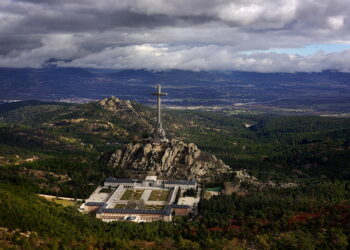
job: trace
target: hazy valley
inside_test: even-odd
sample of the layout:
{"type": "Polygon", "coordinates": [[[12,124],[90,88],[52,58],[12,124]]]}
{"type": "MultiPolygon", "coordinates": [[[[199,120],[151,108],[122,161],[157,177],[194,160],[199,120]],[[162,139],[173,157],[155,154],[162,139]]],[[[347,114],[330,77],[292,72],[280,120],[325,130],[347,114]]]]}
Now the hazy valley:
{"type": "Polygon", "coordinates": [[[154,101],[150,96],[156,83],[161,83],[166,91],[172,94],[163,101],[168,108],[180,109],[224,110],[232,112],[260,112],[264,113],[333,115],[348,116],[350,111],[350,73],[344,73],[333,71],[326,71],[318,73],[262,73],[229,71],[225,72],[215,71],[201,71],[197,72],[176,70],[161,71],[127,70],[114,71],[72,68],[15,69],[1,68],[0,73],[0,97],[3,101],[20,100],[36,100],[74,102],[86,102],[114,95],[120,98],[134,100],[147,105],[155,105],[154,101]]]}

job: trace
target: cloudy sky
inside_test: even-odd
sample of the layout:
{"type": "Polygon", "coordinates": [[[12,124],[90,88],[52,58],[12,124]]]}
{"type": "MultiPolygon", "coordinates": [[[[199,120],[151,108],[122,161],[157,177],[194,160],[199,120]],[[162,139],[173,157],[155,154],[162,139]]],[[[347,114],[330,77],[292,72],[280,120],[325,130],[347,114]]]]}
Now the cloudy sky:
{"type": "Polygon", "coordinates": [[[0,0],[0,67],[41,67],[46,64],[53,63],[63,67],[81,67],[123,69],[150,69],[154,70],[173,69],[198,70],[236,70],[266,72],[288,72],[303,71],[310,72],[328,69],[350,71],[350,0],[345,0],[0,0]]]}

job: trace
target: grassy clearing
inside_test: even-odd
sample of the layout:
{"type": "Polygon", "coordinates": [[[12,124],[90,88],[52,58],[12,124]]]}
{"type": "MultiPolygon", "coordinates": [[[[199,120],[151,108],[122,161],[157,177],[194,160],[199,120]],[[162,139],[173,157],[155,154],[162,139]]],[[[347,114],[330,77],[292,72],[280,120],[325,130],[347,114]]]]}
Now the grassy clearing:
{"type": "Polygon", "coordinates": [[[169,191],[167,190],[153,190],[148,200],[151,201],[167,201],[169,195],[169,191]]]}
{"type": "Polygon", "coordinates": [[[82,203],[80,202],[68,200],[66,200],[54,198],[42,197],[48,200],[57,204],[59,204],[65,207],[77,207],[82,203]]]}
{"type": "Polygon", "coordinates": [[[124,193],[122,197],[121,196],[121,200],[139,200],[141,197],[144,191],[144,189],[132,190],[134,189],[127,189],[124,193]]]}
{"type": "Polygon", "coordinates": [[[53,199],[52,201],[65,207],[76,207],[78,206],[78,202],[74,201],[66,200],[57,199],[53,199]]]}

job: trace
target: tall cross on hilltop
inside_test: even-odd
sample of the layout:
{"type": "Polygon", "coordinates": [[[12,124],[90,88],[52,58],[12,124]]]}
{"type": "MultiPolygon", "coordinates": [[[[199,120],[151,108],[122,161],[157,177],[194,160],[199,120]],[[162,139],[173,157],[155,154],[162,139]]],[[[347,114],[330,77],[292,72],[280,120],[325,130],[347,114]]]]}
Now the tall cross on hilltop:
{"type": "Polygon", "coordinates": [[[163,96],[167,96],[167,93],[163,92],[161,92],[161,85],[158,85],[157,88],[157,92],[156,92],[151,95],[157,96],[157,124],[154,135],[156,140],[161,140],[159,141],[166,140],[165,133],[165,132],[162,126],[161,119],[161,97],[163,96]]]}

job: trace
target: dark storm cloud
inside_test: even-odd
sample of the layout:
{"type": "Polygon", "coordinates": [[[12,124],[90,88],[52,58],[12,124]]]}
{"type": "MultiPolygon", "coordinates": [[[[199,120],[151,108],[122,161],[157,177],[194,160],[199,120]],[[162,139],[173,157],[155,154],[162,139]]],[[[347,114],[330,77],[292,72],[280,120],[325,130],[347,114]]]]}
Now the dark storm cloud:
{"type": "Polygon", "coordinates": [[[97,13],[99,12],[91,13],[86,12],[84,13],[65,13],[60,16],[56,13],[49,14],[44,12],[33,15],[23,17],[23,19],[10,26],[7,31],[12,33],[14,32],[30,34],[51,32],[49,33],[89,32],[104,31],[117,28],[119,27],[132,28],[138,27],[149,28],[168,25],[175,25],[178,19],[163,15],[149,15],[124,11],[116,11],[112,13],[97,13]]]}
{"type": "Polygon", "coordinates": [[[19,1],[26,4],[21,7],[27,10],[23,14],[23,10],[7,7],[8,11],[20,16],[20,20],[14,22],[3,31],[31,34],[35,33],[86,32],[101,32],[111,30],[118,28],[138,28],[151,29],[164,26],[181,26],[201,24],[214,20],[216,18],[204,15],[202,16],[180,15],[169,15],[162,13],[156,13],[150,14],[136,11],[131,8],[113,8],[109,9],[106,7],[97,8],[97,6],[70,4],[64,4],[64,2],[52,0],[53,1],[43,1],[40,6],[37,1],[19,1]]]}
{"type": "Polygon", "coordinates": [[[270,53],[272,49],[295,48],[316,44],[350,44],[349,21],[350,4],[348,0],[223,0],[74,0],[1,0],[0,5],[0,66],[13,67],[40,67],[50,59],[58,58],[64,60],[57,62],[61,67],[67,66],[109,68],[134,68],[163,69],[174,68],[195,70],[230,69],[270,72],[275,71],[318,71],[327,68],[343,70],[349,70],[348,62],[349,56],[347,51],[329,54],[321,52],[311,56],[270,53]],[[268,49],[269,53],[259,53],[268,49]]]}
{"type": "Polygon", "coordinates": [[[39,38],[37,37],[25,36],[27,37],[19,36],[5,36],[1,37],[0,35],[0,55],[6,56],[15,53],[19,53],[22,51],[31,50],[35,48],[38,48],[42,46],[42,44],[39,38]]]}

